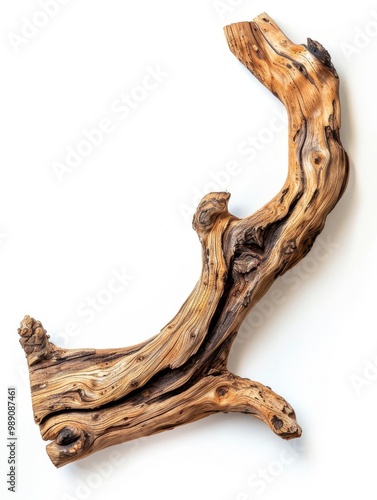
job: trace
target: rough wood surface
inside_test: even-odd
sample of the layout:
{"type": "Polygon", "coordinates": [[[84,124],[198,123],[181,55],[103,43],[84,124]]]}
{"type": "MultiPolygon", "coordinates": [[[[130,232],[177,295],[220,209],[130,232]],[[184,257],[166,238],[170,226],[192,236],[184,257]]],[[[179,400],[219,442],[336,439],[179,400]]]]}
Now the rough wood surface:
{"type": "Polygon", "coordinates": [[[201,200],[192,223],[202,245],[202,272],[197,284],[177,314],[157,335],[138,345],[116,349],[62,349],[51,343],[41,323],[26,315],[18,332],[28,360],[34,416],[44,440],[50,441],[47,451],[53,463],[59,467],[109,446],[192,422],[215,412],[243,412],[261,419],[278,435],[286,439],[298,437],[301,433],[291,406],[268,387],[230,373],[227,368],[227,360],[231,346],[243,320],[250,310],[264,295],[276,279],[306,255],[323,227],[327,216],[344,192],[348,176],[348,160],[339,138],[340,121],[339,80],[328,53],[320,44],[309,39],[306,45],[293,45],[269,16],[262,14],[250,22],[235,23],[224,29],[231,52],[285,105],[289,119],[289,167],[286,181],[276,196],[253,215],[240,219],[230,214],[227,207],[230,194],[223,192],[210,193],[201,200]]]}

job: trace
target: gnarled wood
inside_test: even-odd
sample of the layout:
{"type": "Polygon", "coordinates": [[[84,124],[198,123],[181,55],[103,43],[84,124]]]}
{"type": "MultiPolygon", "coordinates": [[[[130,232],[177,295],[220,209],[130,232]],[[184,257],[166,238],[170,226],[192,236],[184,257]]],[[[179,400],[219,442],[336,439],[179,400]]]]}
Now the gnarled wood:
{"type": "Polygon", "coordinates": [[[300,436],[301,432],[291,406],[268,387],[234,375],[227,370],[227,358],[233,341],[245,316],[267,291],[275,280],[305,256],[323,227],[326,218],[344,192],[348,176],[348,160],[339,138],[340,110],[338,92],[339,80],[328,53],[320,44],[309,39],[306,46],[292,44],[267,14],[262,14],[252,22],[236,23],[224,28],[231,52],[286,106],[289,119],[289,166],[287,178],[279,193],[267,204],[251,216],[240,219],[227,212],[229,193],[210,193],[203,198],[194,216],[193,225],[201,241],[203,266],[199,281],[175,317],[156,335],[145,342],[131,347],[116,349],[62,349],[51,343],[41,323],[26,315],[18,332],[28,360],[34,416],[44,439],[50,441],[47,451],[55,466],[61,466],[108,446],[151,434],[202,418],[212,413],[233,411],[252,414],[263,421],[278,435],[286,439],[300,436]]]}

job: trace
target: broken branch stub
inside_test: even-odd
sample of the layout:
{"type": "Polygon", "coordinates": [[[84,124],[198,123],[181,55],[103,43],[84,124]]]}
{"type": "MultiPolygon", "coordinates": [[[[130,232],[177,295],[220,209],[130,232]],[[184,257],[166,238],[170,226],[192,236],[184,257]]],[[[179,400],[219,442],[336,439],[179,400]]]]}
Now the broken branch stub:
{"type": "Polygon", "coordinates": [[[289,119],[289,165],[287,179],[277,195],[253,215],[240,219],[230,214],[227,207],[230,194],[222,192],[210,193],[201,200],[192,223],[202,245],[202,271],[198,282],[178,313],[157,335],[138,345],[116,349],[62,349],[51,343],[41,323],[26,315],[18,331],[28,360],[34,416],[44,440],[50,441],[46,450],[57,467],[82,458],[100,449],[195,421],[216,412],[241,412],[251,414],[265,422],[275,433],[285,439],[301,436],[292,406],[266,386],[230,373],[227,368],[227,360],[232,343],[245,316],[267,291],[275,280],[305,256],[323,227],[327,216],[344,192],[348,177],[348,160],[339,138],[340,121],[339,80],[328,53],[319,43],[309,39],[306,45],[294,45],[268,15],[262,14],[250,22],[234,23],[224,29],[231,52],[285,105],[289,119]]]}

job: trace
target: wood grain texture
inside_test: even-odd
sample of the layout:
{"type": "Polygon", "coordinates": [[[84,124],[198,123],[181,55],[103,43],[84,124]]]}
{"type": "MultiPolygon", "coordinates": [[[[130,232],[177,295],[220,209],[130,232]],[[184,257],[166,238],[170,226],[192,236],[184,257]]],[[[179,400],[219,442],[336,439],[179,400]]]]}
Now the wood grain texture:
{"type": "Polygon", "coordinates": [[[28,361],[34,417],[44,440],[50,441],[47,451],[53,463],[59,467],[109,446],[192,422],[216,412],[242,412],[257,417],[284,439],[299,437],[301,432],[292,407],[268,387],[230,373],[226,367],[229,351],[242,322],[251,309],[264,295],[276,279],[297,263],[307,254],[324,225],[327,216],[345,191],[348,177],[348,161],[339,136],[340,123],[339,80],[328,53],[319,43],[309,39],[306,45],[294,45],[267,14],[262,14],[250,22],[234,23],[224,29],[231,52],[285,105],[288,115],[289,165],[287,179],[277,195],[253,215],[240,219],[228,212],[229,193],[221,192],[210,193],[201,200],[192,221],[202,247],[202,272],[197,284],[177,314],[157,335],[138,345],[116,349],[62,349],[52,344],[41,323],[28,316],[23,319],[18,333],[28,361]]]}

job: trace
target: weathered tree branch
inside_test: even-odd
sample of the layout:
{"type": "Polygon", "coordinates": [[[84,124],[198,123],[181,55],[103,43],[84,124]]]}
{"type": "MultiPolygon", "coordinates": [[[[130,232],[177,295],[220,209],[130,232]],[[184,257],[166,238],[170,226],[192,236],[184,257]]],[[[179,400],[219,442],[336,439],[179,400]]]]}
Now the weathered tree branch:
{"type": "Polygon", "coordinates": [[[199,281],[175,317],[155,336],[141,344],[121,349],[61,349],[51,343],[40,322],[26,316],[19,329],[20,341],[26,353],[29,369],[34,416],[44,439],[50,441],[47,451],[55,466],[61,466],[109,446],[151,434],[202,418],[212,413],[233,411],[252,414],[263,421],[277,434],[286,439],[301,436],[292,406],[266,386],[231,374],[227,369],[227,360],[232,343],[245,316],[267,291],[275,280],[307,254],[324,225],[327,216],[344,192],[348,177],[348,159],[340,141],[340,107],[338,93],[339,80],[328,53],[320,44],[309,39],[306,46],[291,43],[269,16],[262,14],[252,22],[236,23],[224,28],[231,52],[286,106],[289,119],[289,166],[287,179],[279,193],[267,204],[251,216],[240,219],[227,212],[229,193],[210,193],[203,198],[194,216],[193,225],[201,241],[203,266],[199,281]]]}

